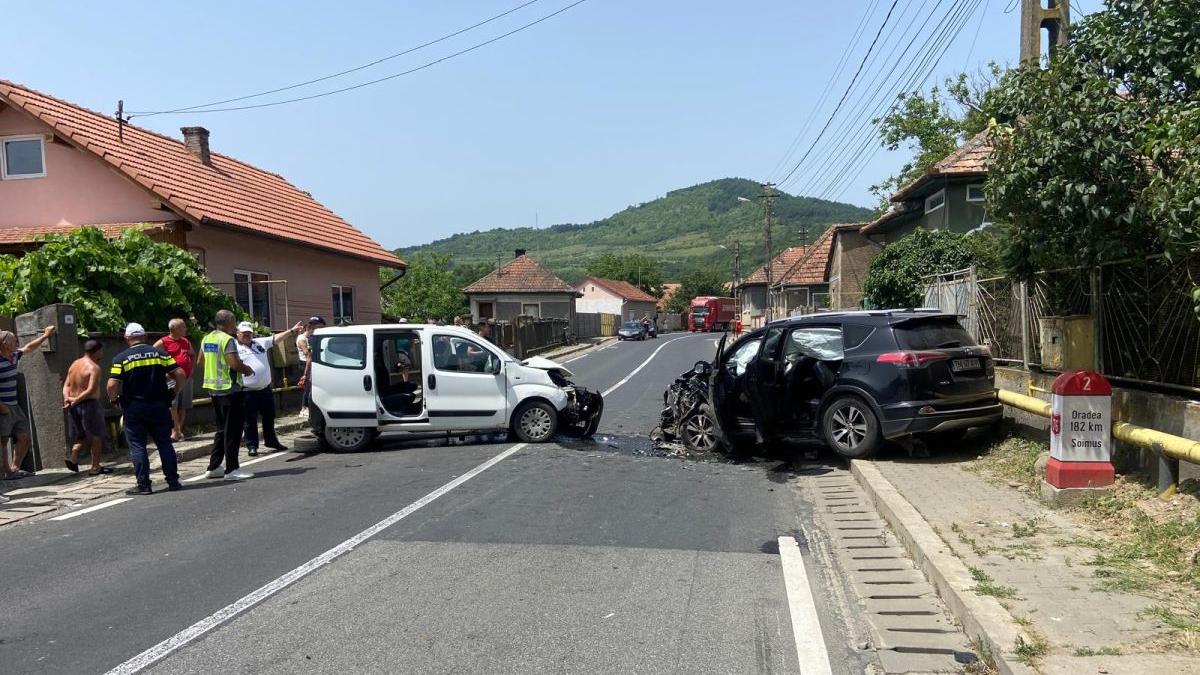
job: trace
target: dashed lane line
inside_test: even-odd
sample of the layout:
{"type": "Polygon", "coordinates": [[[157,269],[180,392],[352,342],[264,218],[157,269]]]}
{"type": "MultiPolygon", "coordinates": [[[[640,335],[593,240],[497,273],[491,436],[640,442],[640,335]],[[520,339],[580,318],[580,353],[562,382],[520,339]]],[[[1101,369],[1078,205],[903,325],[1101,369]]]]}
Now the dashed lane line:
{"type": "Polygon", "coordinates": [[[686,338],[686,335],[666,341],[653,351],[646,359],[624,378],[611,387],[601,393],[602,397],[607,397],[614,391],[628,382],[662,351],[668,345],[686,338]]]}

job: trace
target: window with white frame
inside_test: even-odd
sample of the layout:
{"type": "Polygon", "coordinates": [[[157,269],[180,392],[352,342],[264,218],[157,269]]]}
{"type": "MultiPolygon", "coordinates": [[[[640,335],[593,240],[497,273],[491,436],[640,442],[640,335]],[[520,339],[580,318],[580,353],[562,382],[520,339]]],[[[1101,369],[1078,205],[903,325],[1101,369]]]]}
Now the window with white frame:
{"type": "Polygon", "coordinates": [[[235,300],[252,319],[265,326],[271,326],[270,286],[268,282],[270,277],[269,273],[235,270],[234,275],[234,294],[235,300]]]}
{"type": "Polygon", "coordinates": [[[28,136],[18,136],[0,137],[0,179],[9,180],[45,177],[44,138],[38,134],[28,136]]]}
{"type": "Polygon", "coordinates": [[[973,185],[968,185],[966,189],[966,201],[971,202],[982,202],[985,200],[984,187],[982,184],[975,184],[973,185]]]}
{"type": "Polygon", "coordinates": [[[943,189],[926,198],[925,203],[925,213],[929,213],[943,207],[945,203],[945,190],[943,189]]]}
{"type": "Polygon", "coordinates": [[[332,285],[332,310],[333,322],[336,324],[349,324],[354,322],[354,292],[353,287],[340,285],[332,285]]]}
{"type": "Polygon", "coordinates": [[[522,315],[538,318],[540,318],[540,303],[522,303],[522,315]]]}

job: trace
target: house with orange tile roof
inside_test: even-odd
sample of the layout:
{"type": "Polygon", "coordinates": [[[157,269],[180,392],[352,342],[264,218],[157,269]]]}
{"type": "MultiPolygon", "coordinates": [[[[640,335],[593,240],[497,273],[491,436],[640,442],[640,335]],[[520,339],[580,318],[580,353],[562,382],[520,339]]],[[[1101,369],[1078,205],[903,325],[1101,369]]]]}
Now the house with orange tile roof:
{"type": "Polygon", "coordinates": [[[357,323],[380,322],[379,268],[405,269],[403,261],[281,176],[212,150],[207,129],[184,126],[181,140],[156,133],[11,82],[0,81],[0,252],[18,252],[33,249],[46,234],[70,231],[84,225],[95,225],[111,236],[136,227],[157,240],[171,243],[191,252],[205,269],[210,281],[227,292],[257,320],[276,329],[311,315],[357,323]]]}
{"type": "MultiPolygon", "coordinates": [[[[743,326],[749,328],[755,328],[764,325],[767,315],[768,306],[772,301],[768,286],[767,265],[758,268],[739,283],[736,294],[740,302],[740,308],[743,326]]],[[[807,247],[803,246],[788,247],[771,260],[770,267],[770,287],[775,288],[779,279],[798,261],[804,257],[807,247]]],[[[772,313],[771,319],[779,318],[778,313],[772,313]]]]}
{"type": "Polygon", "coordinates": [[[992,149],[988,131],[984,130],[974,136],[946,157],[931,166],[919,177],[891,196],[889,209],[859,231],[880,243],[894,242],[919,227],[927,229],[947,229],[959,232],[974,231],[986,225],[988,220],[984,202],[984,185],[988,172],[988,162],[992,149]]]}
{"type": "Polygon", "coordinates": [[[775,282],[772,297],[775,317],[810,313],[829,308],[842,308],[843,297],[853,292],[848,287],[857,282],[858,293],[861,298],[861,280],[872,257],[879,247],[858,233],[865,223],[831,225],[811,244],[806,247],[803,256],[796,260],[775,282]],[[865,241],[865,248],[856,248],[865,241]],[[835,301],[834,289],[839,296],[835,301]],[[848,275],[846,279],[840,278],[844,274],[848,275]]]}
{"type": "Polygon", "coordinates": [[[579,294],[575,287],[567,283],[539,264],[528,255],[526,249],[516,249],[512,260],[463,289],[470,302],[472,321],[476,323],[488,319],[503,321],[512,321],[518,316],[527,316],[573,320],[575,312],[575,301],[579,294]]]}
{"type": "Polygon", "coordinates": [[[581,280],[576,286],[579,296],[575,301],[576,313],[601,313],[618,315],[622,321],[637,320],[648,317],[652,318],[658,314],[658,299],[629,282],[588,276],[581,280]]]}

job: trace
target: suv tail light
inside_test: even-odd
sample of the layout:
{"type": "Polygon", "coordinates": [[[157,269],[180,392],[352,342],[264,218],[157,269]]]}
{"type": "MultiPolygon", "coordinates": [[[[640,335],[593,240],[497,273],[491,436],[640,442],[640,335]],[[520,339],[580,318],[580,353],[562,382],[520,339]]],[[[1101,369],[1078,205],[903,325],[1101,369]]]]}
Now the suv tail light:
{"type": "Polygon", "coordinates": [[[904,368],[923,366],[934,361],[945,360],[950,357],[943,352],[933,351],[897,351],[880,354],[877,358],[877,363],[888,363],[904,368]]]}

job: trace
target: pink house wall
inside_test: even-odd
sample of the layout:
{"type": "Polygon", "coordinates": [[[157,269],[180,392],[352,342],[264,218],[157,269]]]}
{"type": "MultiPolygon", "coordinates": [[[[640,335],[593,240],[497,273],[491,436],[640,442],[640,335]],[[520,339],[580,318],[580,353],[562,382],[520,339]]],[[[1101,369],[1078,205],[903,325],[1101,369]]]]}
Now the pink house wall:
{"type": "Polygon", "coordinates": [[[381,319],[378,264],[276,240],[255,237],[252,245],[247,245],[247,234],[203,224],[186,234],[188,249],[195,251],[203,249],[203,259],[209,278],[232,296],[235,270],[268,273],[272,280],[287,280],[287,308],[285,317],[285,296],[282,284],[271,284],[272,328],[285,329],[285,319],[291,322],[317,315],[329,320],[332,310],[332,284],[351,286],[354,290],[354,324],[379,323],[381,319]]]}
{"type": "MultiPolygon", "coordinates": [[[[0,180],[0,227],[36,226],[66,224],[77,225],[171,220],[176,217],[170,212],[154,208],[151,196],[105,166],[95,158],[62,143],[44,142],[46,177],[16,180],[0,180]]],[[[0,105],[0,137],[46,133],[47,128],[4,105],[0,105]]]]}

